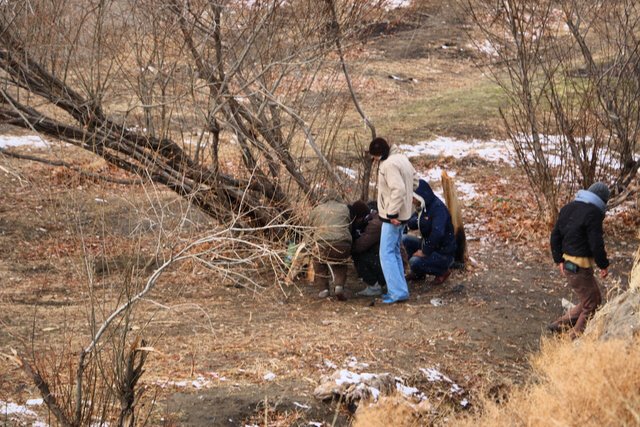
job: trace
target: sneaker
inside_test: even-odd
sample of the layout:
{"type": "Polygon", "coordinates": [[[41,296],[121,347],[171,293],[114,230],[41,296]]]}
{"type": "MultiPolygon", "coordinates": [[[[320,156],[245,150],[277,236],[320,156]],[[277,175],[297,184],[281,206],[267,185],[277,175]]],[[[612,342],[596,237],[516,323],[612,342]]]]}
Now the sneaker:
{"type": "Polygon", "coordinates": [[[329,291],[330,290],[326,289],[319,292],[318,297],[319,298],[321,299],[326,298],[329,296],[329,291]]]}
{"type": "Polygon", "coordinates": [[[430,285],[435,286],[442,285],[448,278],[451,274],[451,270],[447,270],[443,275],[435,277],[430,283],[430,285]]]}
{"type": "Polygon", "coordinates": [[[382,297],[382,303],[387,304],[391,304],[403,302],[408,300],[408,295],[406,296],[395,299],[390,297],[388,294],[384,294],[386,295],[382,297]]]}
{"type": "Polygon", "coordinates": [[[377,283],[376,284],[372,286],[368,286],[363,290],[357,293],[356,295],[361,296],[378,296],[382,294],[382,290],[381,286],[377,283]]]}
{"type": "Polygon", "coordinates": [[[345,301],[347,299],[345,294],[343,286],[335,286],[335,295],[337,299],[341,301],[345,301]]]}

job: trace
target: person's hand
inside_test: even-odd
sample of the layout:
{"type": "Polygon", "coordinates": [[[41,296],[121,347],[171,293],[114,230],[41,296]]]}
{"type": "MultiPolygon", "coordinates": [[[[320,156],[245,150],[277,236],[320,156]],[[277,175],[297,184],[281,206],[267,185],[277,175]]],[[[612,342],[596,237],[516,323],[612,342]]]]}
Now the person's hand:
{"type": "Polygon", "coordinates": [[[600,277],[604,279],[605,278],[608,276],[608,270],[606,267],[605,269],[601,269],[600,272],[600,277]]]}
{"type": "Polygon", "coordinates": [[[423,252],[421,251],[423,250],[418,250],[411,256],[414,257],[423,257],[425,256],[423,252]]]}
{"type": "Polygon", "coordinates": [[[396,226],[400,225],[401,223],[401,221],[395,218],[394,218],[390,220],[390,223],[396,226]]]}
{"type": "Polygon", "coordinates": [[[567,275],[565,273],[564,262],[562,262],[557,265],[559,265],[559,269],[562,276],[563,276],[567,275]]]}

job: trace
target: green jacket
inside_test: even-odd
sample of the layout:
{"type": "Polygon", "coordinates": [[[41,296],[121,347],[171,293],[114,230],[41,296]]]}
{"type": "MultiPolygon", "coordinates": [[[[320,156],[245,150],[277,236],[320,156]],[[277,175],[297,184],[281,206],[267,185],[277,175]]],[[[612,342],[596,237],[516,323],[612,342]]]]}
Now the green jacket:
{"type": "Polygon", "coordinates": [[[349,210],[346,204],[335,201],[329,201],[318,205],[310,211],[309,222],[313,229],[313,238],[316,243],[330,242],[339,242],[343,241],[351,243],[352,239],[350,231],[350,217],[349,210]]]}

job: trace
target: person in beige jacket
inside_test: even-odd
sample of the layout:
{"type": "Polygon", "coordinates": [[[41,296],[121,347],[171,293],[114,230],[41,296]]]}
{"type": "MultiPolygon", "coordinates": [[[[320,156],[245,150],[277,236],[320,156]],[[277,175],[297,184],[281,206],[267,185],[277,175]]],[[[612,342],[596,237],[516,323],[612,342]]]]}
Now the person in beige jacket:
{"type": "Polygon", "coordinates": [[[312,237],[314,260],[313,266],[315,274],[314,283],[319,289],[319,298],[325,298],[330,295],[329,282],[333,275],[334,293],[337,299],[345,301],[344,286],[346,281],[348,264],[350,259],[352,236],[350,230],[351,219],[349,209],[347,205],[331,198],[330,198],[314,207],[309,214],[309,222],[313,229],[312,237]]]}
{"type": "Polygon", "coordinates": [[[370,143],[369,152],[372,157],[380,162],[378,176],[378,209],[380,218],[383,222],[380,243],[380,260],[387,285],[388,292],[382,296],[382,302],[388,304],[408,300],[409,294],[401,254],[401,242],[405,224],[410,218],[413,212],[412,198],[414,189],[417,185],[417,176],[415,170],[407,157],[394,145],[390,146],[384,138],[374,138],[370,143]]]}

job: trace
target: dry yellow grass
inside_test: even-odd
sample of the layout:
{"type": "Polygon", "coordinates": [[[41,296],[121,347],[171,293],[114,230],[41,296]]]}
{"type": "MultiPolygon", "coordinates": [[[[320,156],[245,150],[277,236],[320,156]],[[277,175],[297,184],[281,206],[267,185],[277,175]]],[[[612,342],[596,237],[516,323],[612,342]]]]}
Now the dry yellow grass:
{"type": "MultiPolygon", "coordinates": [[[[450,418],[446,424],[459,426],[640,426],[640,341],[636,339],[631,342],[623,341],[596,341],[586,337],[578,342],[563,340],[546,340],[541,351],[532,361],[533,369],[533,381],[528,385],[514,390],[505,404],[499,404],[487,399],[481,404],[482,412],[465,417],[450,418]]],[[[357,414],[355,426],[376,426],[387,425],[410,426],[416,425],[417,412],[406,405],[382,403],[382,408],[365,408],[357,414]]]]}

